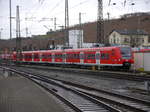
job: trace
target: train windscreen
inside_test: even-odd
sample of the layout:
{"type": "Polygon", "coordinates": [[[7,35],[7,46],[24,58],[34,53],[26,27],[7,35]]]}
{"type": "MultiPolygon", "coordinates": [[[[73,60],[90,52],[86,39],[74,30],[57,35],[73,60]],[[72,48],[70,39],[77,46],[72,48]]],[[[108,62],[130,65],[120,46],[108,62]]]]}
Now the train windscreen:
{"type": "Polygon", "coordinates": [[[119,48],[121,49],[121,54],[123,59],[130,59],[132,55],[131,48],[129,47],[123,47],[119,48]]]}

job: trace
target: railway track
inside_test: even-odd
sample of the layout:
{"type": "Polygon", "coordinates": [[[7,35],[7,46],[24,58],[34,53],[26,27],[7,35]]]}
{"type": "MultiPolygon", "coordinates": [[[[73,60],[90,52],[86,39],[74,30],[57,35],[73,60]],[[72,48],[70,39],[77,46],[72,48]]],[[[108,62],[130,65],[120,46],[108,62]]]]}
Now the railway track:
{"type": "Polygon", "coordinates": [[[23,67],[28,68],[39,69],[39,68],[43,70],[53,70],[65,72],[71,72],[83,74],[89,75],[100,76],[98,75],[105,77],[120,79],[122,79],[134,81],[140,81],[138,82],[148,81],[150,80],[150,76],[148,75],[140,75],[139,73],[127,72],[123,72],[117,71],[119,72],[115,71],[94,71],[90,70],[76,69],[60,68],[62,67],[57,68],[53,67],[50,68],[45,66],[24,66],[20,65],[23,67]]]}
{"type": "MultiPolygon", "coordinates": [[[[138,81],[141,82],[146,81],[150,81],[150,75],[142,75],[139,73],[131,71],[127,72],[126,70],[126,72],[116,71],[106,71],[104,70],[100,71],[96,71],[84,69],[79,69],[69,68],[63,67],[65,68],[59,67],[53,67],[52,65],[52,67],[32,65],[20,65],[20,67],[29,68],[36,69],[47,70],[45,71],[51,70],[65,72],[71,72],[83,74],[95,76],[99,76],[99,75],[103,77],[111,78],[122,79],[134,81],[138,81]]],[[[13,66],[15,66],[14,64],[13,66]]]]}
{"type": "Polygon", "coordinates": [[[18,72],[16,73],[22,74],[26,77],[32,80],[38,84],[44,87],[45,89],[53,91],[53,94],[57,94],[62,101],[62,99],[69,102],[68,105],[71,105],[76,107],[77,108],[73,110],[77,110],[80,112],[88,111],[89,112],[103,112],[108,111],[114,112],[112,111],[119,112],[150,112],[150,102],[133,98],[127,96],[123,96],[116,94],[108,92],[102,90],[98,90],[94,88],[86,87],[81,85],[68,82],[61,80],[56,79],[45,76],[41,76],[40,74],[31,73],[21,70],[21,72],[17,70],[11,69],[14,72],[18,72]]]}

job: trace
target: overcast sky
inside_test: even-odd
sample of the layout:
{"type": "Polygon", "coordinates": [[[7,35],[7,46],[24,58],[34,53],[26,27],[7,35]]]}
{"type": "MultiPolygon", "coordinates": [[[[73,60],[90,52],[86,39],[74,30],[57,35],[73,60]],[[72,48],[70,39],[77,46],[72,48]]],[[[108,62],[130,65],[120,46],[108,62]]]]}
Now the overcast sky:
{"type": "MultiPolygon", "coordinates": [[[[25,28],[27,27],[29,29],[28,32],[28,36],[41,34],[45,34],[48,30],[48,28],[50,29],[54,29],[54,22],[52,18],[56,17],[57,19],[57,29],[60,29],[59,25],[60,26],[64,25],[65,7],[65,0],[12,0],[12,17],[16,16],[16,6],[19,5],[20,7],[21,28],[21,35],[25,37],[26,36],[26,32],[25,28]],[[42,19],[45,18],[47,19],[42,19]]],[[[126,13],[141,12],[150,12],[150,0],[102,0],[104,1],[103,6],[104,14],[103,14],[105,19],[107,16],[107,12],[109,12],[111,18],[115,18],[126,13]],[[135,3],[135,6],[130,4],[135,3]],[[114,6],[113,3],[117,3],[114,6]]],[[[97,12],[98,0],[68,0],[69,2],[69,15],[70,25],[78,24],[79,12],[83,13],[82,14],[82,23],[94,21],[97,19],[97,12]]],[[[4,30],[0,30],[1,32],[1,37],[7,39],[9,38],[9,0],[0,0],[0,29],[4,30]]],[[[16,23],[15,17],[12,20],[12,28],[13,38],[15,37],[16,23]]]]}

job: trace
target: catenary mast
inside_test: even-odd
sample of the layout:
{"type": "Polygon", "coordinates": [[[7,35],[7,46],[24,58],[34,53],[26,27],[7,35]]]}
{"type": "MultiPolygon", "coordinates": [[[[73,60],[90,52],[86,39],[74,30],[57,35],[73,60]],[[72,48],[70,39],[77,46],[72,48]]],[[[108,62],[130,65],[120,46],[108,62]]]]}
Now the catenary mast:
{"type": "Polygon", "coordinates": [[[22,56],[22,52],[21,39],[20,26],[20,19],[19,6],[17,6],[16,15],[16,61],[17,61],[21,60],[22,56]]]}
{"type": "Polygon", "coordinates": [[[69,26],[69,15],[68,4],[68,0],[65,0],[65,34],[64,45],[65,47],[69,47],[69,37],[68,33],[70,32],[68,32],[69,28],[68,30],[69,26]]]}
{"type": "Polygon", "coordinates": [[[104,33],[104,28],[103,15],[103,1],[102,0],[98,0],[98,10],[97,23],[97,43],[100,44],[105,44],[104,33]]]}

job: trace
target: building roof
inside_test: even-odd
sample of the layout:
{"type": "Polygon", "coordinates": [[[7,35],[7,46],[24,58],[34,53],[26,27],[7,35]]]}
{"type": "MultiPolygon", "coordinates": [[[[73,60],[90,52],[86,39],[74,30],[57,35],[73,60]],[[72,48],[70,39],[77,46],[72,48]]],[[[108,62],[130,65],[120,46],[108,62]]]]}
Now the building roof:
{"type": "Polygon", "coordinates": [[[150,35],[148,33],[143,30],[140,29],[136,30],[130,30],[124,29],[126,30],[113,30],[115,31],[122,35],[150,35]]]}

